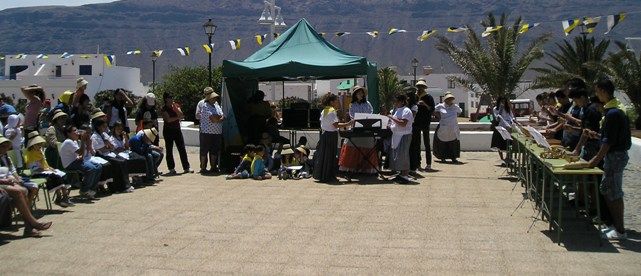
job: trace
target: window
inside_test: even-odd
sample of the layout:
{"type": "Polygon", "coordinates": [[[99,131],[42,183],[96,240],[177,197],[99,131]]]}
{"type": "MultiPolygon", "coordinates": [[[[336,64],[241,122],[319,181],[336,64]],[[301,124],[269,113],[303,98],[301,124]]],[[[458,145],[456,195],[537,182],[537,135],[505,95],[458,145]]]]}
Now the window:
{"type": "Polygon", "coordinates": [[[92,75],[92,65],[80,65],[79,68],[79,75],[92,75]]]}
{"type": "Polygon", "coordinates": [[[455,83],[454,79],[448,79],[448,89],[453,89],[457,87],[455,87],[455,83]]]}
{"type": "Polygon", "coordinates": [[[58,66],[55,67],[55,77],[61,77],[62,75],[62,67],[58,65],[58,66]]]}
{"type": "Polygon", "coordinates": [[[15,80],[16,78],[16,74],[17,74],[28,69],[28,66],[26,65],[19,65],[15,66],[10,66],[10,71],[9,73],[10,79],[15,80]]]}

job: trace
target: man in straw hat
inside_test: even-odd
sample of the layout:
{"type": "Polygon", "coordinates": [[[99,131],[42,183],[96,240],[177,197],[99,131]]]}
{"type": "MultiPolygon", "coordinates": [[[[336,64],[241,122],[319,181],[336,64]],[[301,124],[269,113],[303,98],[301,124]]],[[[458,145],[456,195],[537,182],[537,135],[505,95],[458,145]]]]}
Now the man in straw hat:
{"type": "MultiPolygon", "coordinates": [[[[36,237],[40,235],[40,231],[46,230],[50,228],[52,224],[51,222],[41,223],[32,215],[26,195],[27,195],[26,188],[20,186],[18,180],[9,171],[7,167],[0,167],[0,190],[5,191],[10,196],[13,201],[13,204],[18,210],[25,223],[25,226],[23,235],[26,237],[36,237]]],[[[0,137],[0,155],[5,155],[12,147],[11,141],[1,136],[0,137]]]]}
{"type": "Polygon", "coordinates": [[[204,88],[202,96],[204,98],[198,102],[196,107],[195,116],[196,114],[195,118],[198,120],[200,120],[201,112],[206,103],[206,99],[210,94],[214,92],[214,89],[211,87],[208,87],[204,88]]]}
{"type": "Polygon", "coordinates": [[[415,171],[421,168],[421,154],[420,150],[421,140],[422,138],[425,149],[426,164],[425,171],[432,171],[432,155],[430,143],[430,126],[431,120],[435,107],[435,103],[433,98],[427,91],[427,84],[425,80],[419,80],[416,84],[417,111],[415,115],[415,119],[412,126],[412,141],[410,147],[410,170],[415,171]]]}
{"type": "Polygon", "coordinates": [[[457,117],[463,111],[460,107],[454,103],[455,97],[449,90],[445,95],[443,99],[444,102],[435,106],[436,116],[439,120],[439,121],[434,138],[434,156],[443,162],[447,159],[451,159],[453,164],[461,163],[457,160],[460,156],[460,143],[459,139],[460,135],[460,130],[458,124],[457,117]]]}
{"type": "Polygon", "coordinates": [[[205,99],[205,103],[200,111],[200,132],[199,136],[200,142],[200,174],[207,174],[211,172],[217,172],[217,158],[222,146],[222,123],[224,119],[224,115],[221,107],[218,103],[219,97],[218,93],[212,92],[205,99]],[[212,170],[207,170],[207,165],[209,161],[212,170]]]}
{"type": "Polygon", "coordinates": [[[76,90],[74,94],[73,93],[72,103],[72,107],[76,107],[80,104],[81,96],[85,95],[85,93],[88,83],[84,78],[81,77],[76,80],[76,90]]]}
{"type": "Polygon", "coordinates": [[[130,149],[134,152],[144,157],[145,157],[147,170],[146,173],[145,183],[153,183],[157,175],[159,175],[158,168],[162,159],[162,155],[154,154],[156,146],[153,145],[153,141],[157,138],[157,131],[154,131],[154,129],[142,129],[142,135],[134,135],[129,141],[130,149]]]}

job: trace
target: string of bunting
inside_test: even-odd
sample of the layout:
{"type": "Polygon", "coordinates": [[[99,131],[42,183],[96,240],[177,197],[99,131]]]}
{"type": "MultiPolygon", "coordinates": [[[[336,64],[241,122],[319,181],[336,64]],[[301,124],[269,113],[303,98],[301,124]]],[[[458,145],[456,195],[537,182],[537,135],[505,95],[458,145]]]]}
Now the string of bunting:
{"type": "MultiPolygon", "coordinates": [[[[605,17],[606,25],[606,32],[603,34],[607,35],[626,18],[627,14],[641,13],[641,11],[636,12],[623,12],[616,14],[604,16],[575,18],[561,21],[562,30],[566,36],[570,35],[573,31],[579,27],[584,27],[583,31],[590,34],[594,32],[601,19],[605,17]]],[[[419,33],[417,41],[422,42],[426,41],[439,32],[437,28],[419,31],[410,31],[393,27],[386,32],[389,36],[405,33],[419,33]]],[[[334,32],[333,37],[339,38],[354,34],[365,34],[369,36],[373,39],[379,38],[382,34],[377,30],[363,32],[334,32]]],[[[518,28],[518,34],[522,35],[535,28],[545,23],[559,22],[557,21],[542,21],[534,23],[522,23],[518,28]]],[[[503,28],[504,26],[495,26],[485,27],[481,35],[483,37],[487,37],[503,28]]],[[[460,27],[452,26],[445,28],[446,33],[461,33],[467,31],[469,27],[459,26],[460,27]]],[[[230,48],[234,51],[241,49],[241,43],[243,39],[237,38],[227,42],[230,48]]],[[[257,34],[250,40],[255,40],[257,45],[262,46],[267,38],[268,34],[257,34]]],[[[189,56],[192,52],[192,48],[188,46],[174,48],[182,56],[189,56]]],[[[215,43],[201,45],[206,54],[213,54],[215,43]]],[[[105,55],[104,58],[106,66],[111,67],[115,61],[115,55],[105,55]]],[[[124,53],[127,55],[142,55],[143,51],[137,48],[124,53]]],[[[152,51],[151,55],[159,58],[163,53],[164,49],[158,49],[152,51]]],[[[23,53],[14,56],[15,59],[26,59],[28,55],[23,53]]],[[[70,58],[74,56],[65,51],[59,58],[70,58]]],[[[47,59],[50,57],[45,54],[40,54],[35,58],[40,59],[47,59]]],[[[319,35],[327,38],[328,33],[320,31],[319,35]]],[[[272,33],[274,40],[279,37],[280,33],[272,33]]],[[[88,58],[92,55],[81,55],[80,58],[88,58]]],[[[0,55],[0,60],[6,59],[4,55],[0,55]]]]}

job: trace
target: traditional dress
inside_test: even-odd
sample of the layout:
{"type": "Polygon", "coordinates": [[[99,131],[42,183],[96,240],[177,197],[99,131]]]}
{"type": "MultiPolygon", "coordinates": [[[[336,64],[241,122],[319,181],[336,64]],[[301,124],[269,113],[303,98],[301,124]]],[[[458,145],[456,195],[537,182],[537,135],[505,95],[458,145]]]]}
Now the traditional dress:
{"type": "Polygon", "coordinates": [[[434,156],[439,159],[456,159],[460,157],[460,143],[459,139],[460,135],[460,130],[458,125],[457,116],[463,111],[460,107],[454,104],[448,106],[443,103],[439,103],[435,108],[435,112],[440,113],[440,120],[436,130],[436,134],[434,137],[434,156]]]}
{"type": "Polygon", "coordinates": [[[412,125],[414,120],[414,116],[411,110],[407,107],[402,107],[395,109],[392,116],[398,120],[407,120],[407,123],[404,127],[392,121],[390,127],[392,131],[391,148],[391,156],[390,169],[394,171],[405,171],[410,169],[410,157],[409,152],[412,139],[412,125]]]}
{"type": "MultiPolygon", "coordinates": [[[[372,151],[376,144],[371,138],[352,138],[351,142],[345,141],[341,148],[339,163],[339,170],[341,171],[361,173],[372,174],[376,173],[376,169],[370,163],[378,167],[378,155],[375,153],[370,154],[369,161],[365,160],[356,147],[352,143],[359,147],[362,152],[366,154],[372,152],[372,151]]],[[[373,113],[373,109],[371,105],[368,101],[361,103],[356,102],[352,103],[349,109],[349,114],[351,119],[354,119],[356,113],[362,113],[371,114],[373,113]]]]}
{"type": "Polygon", "coordinates": [[[314,157],[314,161],[313,178],[321,182],[332,182],[336,180],[336,171],[337,160],[336,160],[338,141],[338,130],[333,124],[339,122],[337,114],[335,109],[328,106],[321,113],[320,119],[322,132],[320,138],[314,157]]]}
{"type": "MultiPolygon", "coordinates": [[[[493,110],[493,115],[499,126],[509,129],[512,127],[512,123],[514,120],[514,116],[512,112],[508,112],[502,107],[495,107],[493,110]]],[[[495,148],[503,151],[507,150],[507,142],[500,134],[495,128],[494,128],[491,143],[491,148],[495,148]]]]}

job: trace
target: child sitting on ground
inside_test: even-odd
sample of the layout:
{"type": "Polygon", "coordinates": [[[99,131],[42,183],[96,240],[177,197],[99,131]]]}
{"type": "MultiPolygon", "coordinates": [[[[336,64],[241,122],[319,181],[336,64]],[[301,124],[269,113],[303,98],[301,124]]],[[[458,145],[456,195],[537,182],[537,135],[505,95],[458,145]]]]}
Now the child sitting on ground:
{"type": "Polygon", "coordinates": [[[25,160],[26,168],[31,170],[33,178],[47,178],[46,187],[49,192],[54,191],[56,196],[54,202],[55,204],[65,208],[67,207],[74,206],[69,197],[69,190],[67,185],[64,185],[64,179],[65,173],[50,167],[47,162],[42,151],[42,147],[47,142],[35,131],[28,134],[29,136],[29,141],[25,155],[25,160]]]}
{"type": "Polygon", "coordinates": [[[311,170],[313,167],[313,162],[308,157],[309,153],[309,149],[303,146],[298,146],[300,147],[297,147],[294,153],[294,158],[296,158],[301,166],[302,166],[302,168],[298,173],[298,177],[301,178],[311,178],[312,174],[311,170]]]}
{"type": "Polygon", "coordinates": [[[299,170],[291,168],[294,166],[298,166],[300,165],[299,161],[296,157],[294,152],[289,144],[284,144],[281,153],[281,161],[280,168],[278,174],[278,178],[283,180],[290,179],[298,179],[298,174],[299,170]]]}
{"type": "Polygon", "coordinates": [[[226,179],[244,179],[249,178],[253,161],[255,154],[256,146],[251,144],[247,144],[243,149],[244,155],[239,165],[234,170],[233,174],[226,176],[226,179]]]}
{"type": "Polygon", "coordinates": [[[251,165],[251,171],[252,177],[256,180],[260,180],[271,179],[272,175],[268,172],[263,158],[266,154],[265,148],[260,145],[255,148],[255,155],[251,165]]]}

